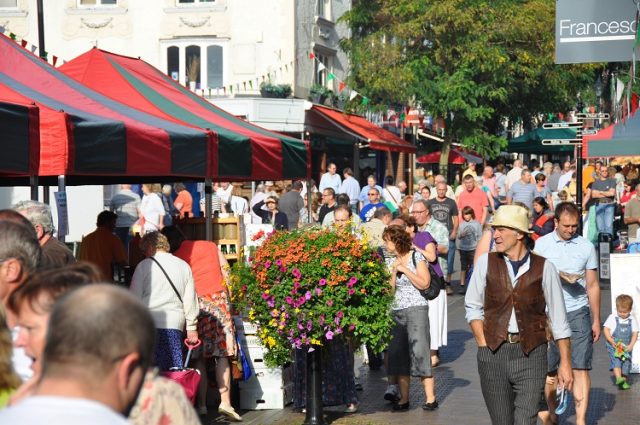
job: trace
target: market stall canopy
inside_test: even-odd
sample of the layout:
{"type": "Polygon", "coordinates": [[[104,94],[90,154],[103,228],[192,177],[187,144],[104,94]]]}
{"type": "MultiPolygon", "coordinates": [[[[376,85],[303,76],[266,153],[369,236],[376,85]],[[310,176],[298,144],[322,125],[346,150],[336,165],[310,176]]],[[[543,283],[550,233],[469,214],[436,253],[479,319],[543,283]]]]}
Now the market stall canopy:
{"type": "Polygon", "coordinates": [[[404,140],[392,133],[372,123],[361,116],[353,114],[349,114],[339,110],[314,104],[307,112],[305,121],[305,124],[310,131],[321,133],[337,139],[345,139],[345,137],[356,140],[364,147],[376,150],[395,152],[411,153],[416,154],[416,147],[412,144],[404,140]]]}
{"type": "MultiPolygon", "coordinates": [[[[40,136],[39,125],[39,108],[32,104],[25,104],[6,102],[0,102],[0,132],[2,140],[7,140],[7,145],[11,143],[11,149],[3,149],[3,153],[0,157],[0,174],[12,174],[35,175],[38,169],[40,136]]],[[[5,142],[0,142],[3,147],[5,142]]]]}
{"type": "MultiPolygon", "coordinates": [[[[476,163],[482,163],[483,159],[480,157],[470,153],[455,149],[451,149],[449,153],[448,163],[453,164],[476,163]]],[[[416,161],[418,163],[434,164],[440,162],[441,151],[436,151],[425,155],[418,157],[416,161]]]]}
{"type": "Polygon", "coordinates": [[[301,140],[266,130],[236,117],[213,105],[205,99],[191,92],[143,60],[114,54],[95,48],[61,66],[60,71],[102,94],[137,109],[161,118],[213,131],[217,136],[217,146],[214,153],[217,160],[215,174],[219,179],[248,180],[275,180],[307,177],[310,172],[310,153],[308,144],[301,140]]]}
{"type": "MultiPolygon", "coordinates": [[[[106,97],[69,78],[4,35],[0,35],[0,102],[26,105],[31,104],[38,108],[40,141],[37,170],[11,172],[9,177],[25,177],[35,171],[42,177],[51,176],[54,182],[59,174],[68,176],[67,184],[86,184],[98,181],[107,182],[154,178],[159,176],[181,178],[204,178],[212,175],[213,156],[209,153],[213,138],[212,132],[179,124],[144,113],[106,97]]],[[[5,133],[0,140],[0,148],[7,157],[25,149],[25,138],[16,132],[9,138],[5,133]]],[[[15,185],[16,181],[9,178],[2,178],[0,184],[15,185]]],[[[21,179],[18,184],[27,184],[21,179]]],[[[49,180],[42,179],[41,185],[49,180]]]]}
{"type": "Polygon", "coordinates": [[[599,131],[596,135],[583,136],[583,158],[587,158],[633,156],[640,156],[640,115],[636,112],[626,119],[599,131]]]}
{"type": "Polygon", "coordinates": [[[570,153],[574,152],[574,145],[569,144],[565,145],[552,145],[542,144],[542,140],[576,139],[576,129],[572,128],[545,129],[541,128],[537,128],[526,133],[518,137],[509,140],[507,152],[513,152],[527,154],[542,154],[565,153],[570,153]]]}

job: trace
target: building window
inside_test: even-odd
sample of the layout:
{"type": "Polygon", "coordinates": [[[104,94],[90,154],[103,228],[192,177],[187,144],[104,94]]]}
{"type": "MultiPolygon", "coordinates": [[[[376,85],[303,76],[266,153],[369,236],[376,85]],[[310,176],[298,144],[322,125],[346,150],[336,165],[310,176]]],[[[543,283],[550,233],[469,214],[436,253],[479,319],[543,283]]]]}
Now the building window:
{"type": "Polygon", "coordinates": [[[185,52],[186,74],[186,78],[188,82],[196,82],[196,86],[199,86],[201,82],[201,50],[199,46],[191,45],[186,47],[185,52]]]}
{"type": "Polygon", "coordinates": [[[206,63],[208,87],[223,87],[223,51],[221,46],[211,45],[207,47],[207,65],[206,63]]]}
{"type": "Polygon", "coordinates": [[[207,4],[213,3],[215,1],[213,0],[177,0],[177,2],[178,6],[187,5],[207,4]]]}
{"type": "Polygon", "coordinates": [[[327,20],[331,20],[331,0],[317,0],[317,14],[318,16],[327,20]]]}
{"type": "Polygon", "coordinates": [[[17,8],[17,0],[0,0],[0,8],[17,8]]]}
{"type": "Polygon", "coordinates": [[[172,46],[167,49],[167,73],[173,80],[179,81],[180,70],[179,63],[179,48],[176,46],[172,46]]]}
{"type": "Polygon", "coordinates": [[[196,83],[196,87],[204,90],[222,88],[224,85],[224,50],[222,45],[214,44],[206,40],[174,40],[165,46],[164,50],[164,56],[166,60],[166,71],[169,76],[181,84],[186,85],[192,81],[196,83]]]}
{"type": "Polygon", "coordinates": [[[89,7],[110,6],[117,6],[117,0],[78,0],[78,2],[79,6],[84,7],[89,7]]]}
{"type": "Polygon", "coordinates": [[[316,53],[316,58],[314,70],[315,74],[314,82],[319,85],[326,86],[328,73],[331,72],[331,68],[330,57],[325,55],[316,53]],[[321,62],[324,66],[324,69],[320,66],[321,62]]]}

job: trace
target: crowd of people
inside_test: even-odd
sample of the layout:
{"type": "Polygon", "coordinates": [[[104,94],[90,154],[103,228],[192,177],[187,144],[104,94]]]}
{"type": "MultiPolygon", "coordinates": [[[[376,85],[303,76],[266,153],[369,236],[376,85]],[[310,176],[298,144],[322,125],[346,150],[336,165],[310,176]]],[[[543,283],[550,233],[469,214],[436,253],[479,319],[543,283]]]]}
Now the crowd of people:
{"type": "MultiPolygon", "coordinates": [[[[517,159],[511,168],[468,164],[453,187],[441,174],[417,182],[412,193],[405,183],[386,175],[382,187],[371,174],[362,188],[348,167],[339,175],[335,164],[330,164],[317,185],[312,181],[293,181],[289,186],[261,183],[250,200],[243,197],[240,188],[228,183],[215,184],[211,204],[214,213],[251,214],[252,222],[272,225],[278,231],[314,226],[356,233],[383,257],[392,278],[386,283],[393,290],[391,343],[382,360],[370,347],[355,347],[336,341],[326,346],[322,397],[326,405],[346,405],[345,412],[358,411],[359,370],[354,365],[355,350],[365,350],[371,369],[384,365],[389,385],[383,396],[398,413],[409,409],[410,376],[419,377],[425,394],[424,411],[438,409],[433,369],[440,364],[439,352],[447,343],[447,296],[451,296],[456,251],[460,257],[459,293],[465,297],[466,314],[478,347],[478,370],[484,398],[493,424],[534,423],[539,415],[544,423],[557,423],[555,394],[558,387],[573,391],[577,425],[586,423],[593,346],[601,334],[600,296],[594,240],[577,234],[582,212],[575,203],[576,181],[573,164],[532,163],[527,166],[517,159]],[[446,283],[436,298],[427,300],[421,292],[431,285],[434,274],[446,283]],[[543,394],[547,408],[540,409],[543,394]]],[[[232,420],[242,420],[231,404],[231,361],[238,353],[229,289],[224,283],[230,267],[214,242],[187,240],[172,221],[195,213],[193,199],[185,185],[142,185],[142,198],[127,184],[111,199],[110,208],[97,216],[96,230],[83,238],[77,261],[66,245],[56,239],[49,205],[28,200],[0,213],[0,296],[1,302],[0,351],[0,403],[12,405],[0,417],[21,424],[31,410],[38,409],[38,419],[57,411],[73,412],[64,423],[82,423],[90,414],[94,423],[160,423],[167,418],[183,423],[196,423],[198,414],[207,414],[208,371],[213,370],[220,398],[219,412],[232,420]],[[184,338],[190,343],[203,341],[193,360],[202,377],[194,409],[178,386],[157,374],[184,365],[184,338]],[[99,282],[114,282],[114,266],[128,265],[134,270],[128,291],[99,282]]],[[[614,234],[614,230],[628,225],[629,239],[634,240],[640,224],[640,205],[631,171],[612,169],[597,161],[583,168],[584,207],[591,232],[614,234]]],[[[604,332],[617,387],[627,390],[630,358],[639,328],[631,316],[632,300],[623,294],[616,301],[617,312],[604,322],[604,332]]],[[[294,355],[296,376],[295,406],[305,408],[304,355],[294,355]]]]}

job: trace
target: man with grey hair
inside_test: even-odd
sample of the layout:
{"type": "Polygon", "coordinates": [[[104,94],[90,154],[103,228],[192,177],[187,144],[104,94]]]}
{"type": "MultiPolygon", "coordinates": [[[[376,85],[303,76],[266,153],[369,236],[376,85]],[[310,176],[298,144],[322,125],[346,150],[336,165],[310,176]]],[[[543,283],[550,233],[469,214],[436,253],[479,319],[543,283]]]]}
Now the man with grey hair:
{"type": "Polygon", "coordinates": [[[53,236],[55,230],[50,206],[41,202],[29,200],[19,202],[13,206],[13,209],[20,213],[30,221],[34,228],[40,245],[42,249],[42,260],[40,266],[41,269],[55,268],[74,263],[76,261],[71,250],[68,247],[53,236]]]}
{"type": "MultiPolygon", "coordinates": [[[[434,184],[433,188],[437,188],[437,185],[442,183],[446,185],[446,190],[445,195],[446,197],[455,201],[456,200],[454,191],[450,185],[448,185],[446,180],[444,176],[440,174],[439,174],[434,177],[434,184]]],[[[434,199],[437,195],[437,191],[433,189],[431,189],[430,199],[434,199]]]]}
{"type": "Polygon", "coordinates": [[[135,402],[142,384],[145,373],[151,364],[155,337],[154,325],[149,310],[125,290],[108,284],[97,284],[75,290],[60,299],[51,313],[43,359],[42,376],[32,396],[0,412],[0,423],[27,424],[47,423],[51,425],[96,424],[127,424],[125,417],[135,402]]]}

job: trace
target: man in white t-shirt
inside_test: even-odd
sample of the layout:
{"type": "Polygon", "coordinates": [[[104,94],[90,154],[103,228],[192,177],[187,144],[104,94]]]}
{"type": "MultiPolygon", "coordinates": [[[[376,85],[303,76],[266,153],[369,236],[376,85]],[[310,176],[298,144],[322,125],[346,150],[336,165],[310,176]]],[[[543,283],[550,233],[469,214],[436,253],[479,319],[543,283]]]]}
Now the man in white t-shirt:
{"type": "Polygon", "coordinates": [[[513,168],[506,174],[505,185],[505,192],[508,193],[512,185],[516,182],[521,179],[522,172],[523,168],[522,167],[523,165],[521,159],[516,159],[513,164],[513,168]]]}
{"type": "Polygon", "coordinates": [[[153,355],[155,327],[148,309],[126,290],[109,284],[96,284],[75,290],[58,302],[51,313],[43,361],[42,377],[35,388],[33,395],[0,412],[0,423],[28,425],[37,425],[45,423],[49,425],[112,424],[127,424],[125,416],[137,398],[146,371],[151,364],[153,355]]]}

